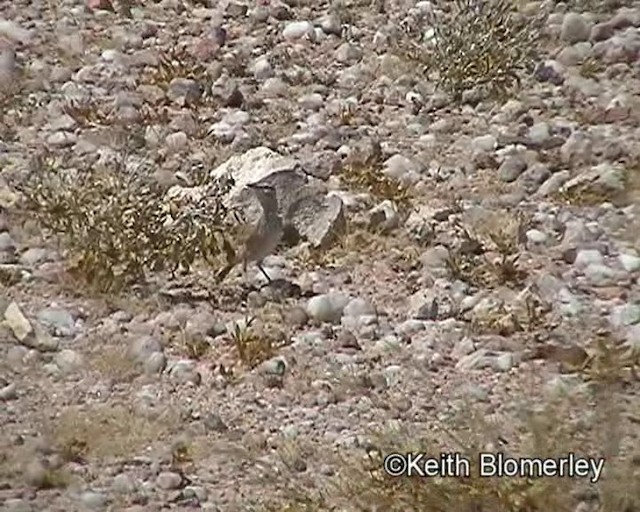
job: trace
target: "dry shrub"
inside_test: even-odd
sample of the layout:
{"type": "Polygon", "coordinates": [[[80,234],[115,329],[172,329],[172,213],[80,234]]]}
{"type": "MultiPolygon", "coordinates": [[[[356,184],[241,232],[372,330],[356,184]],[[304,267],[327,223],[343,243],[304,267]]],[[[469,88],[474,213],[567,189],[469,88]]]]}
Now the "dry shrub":
{"type": "Polygon", "coordinates": [[[92,169],[76,172],[53,168],[45,162],[40,163],[21,187],[25,199],[24,206],[26,212],[31,213],[42,227],[61,237],[71,262],[72,273],[99,291],[117,292],[130,285],[142,282],[149,272],[168,271],[189,271],[197,260],[202,259],[216,265],[216,256],[233,251],[224,225],[229,213],[222,203],[222,198],[233,184],[228,180],[210,180],[205,176],[201,177],[202,196],[195,198],[186,197],[169,201],[165,196],[165,189],[140,171],[126,171],[123,164],[107,171],[92,169]]]}
{"type": "Polygon", "coordinates": [[[425,17],[428,27],[426,38],[423,25],[414,30],[419,37],[400,44],[401,54],[421,65],[426,75],[434,78],[438,86],[459,101],[465,91],[475,90],[486,96],[504,99],[514,92],[520,84],[523,74],[531,74],[538,57],[538,45],[546,16],[544,12],[534,17],[527,17],[517,12],[512,0],[455,0],[451,2],[437,2],[433,13],[425,17]]]}

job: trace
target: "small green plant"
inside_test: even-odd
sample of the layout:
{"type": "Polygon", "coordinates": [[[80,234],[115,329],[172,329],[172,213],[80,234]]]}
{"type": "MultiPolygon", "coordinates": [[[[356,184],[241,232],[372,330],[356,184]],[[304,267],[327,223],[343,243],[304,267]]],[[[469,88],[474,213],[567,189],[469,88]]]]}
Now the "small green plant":
{"type": "Polygon", "coordinates": [[[390,200],[397,206],[400,213],[405,214],[409,212],[412,204],[412,195],[409,189],[397,180],[386,175],[383,171],[381,164],[373,159],[357,161],[346,164],[342,170],[341,175],[341,179],[345,185],[359,192],[366,192],[372,195],[377,201],[390,200]]]}
{"type": "Polygon", "coordinates": [[[110,116],[102,110],[95,100],[91,99],[84,99],[82,100],[70,100],[64,103],[62,107],[62,111],[73,119],[80,127],[85,128],[101,126],[105,126],[110,124],[110,116]]]}
{"type": "Polygon", "coordinates": [[[180,342],[179,344],[186,354],[188,358],[196,360],[201,360],[209,351],[211,347],[209,343],[202,334],[198,333],[191,334],[182,329],[178,335],[180,342]]]}
{"type": "Polygon", "coordinates": [[[591,57],[586,59],[581,63],[579,71],[581,76],[585,78],[596,78],[600,74],[606,69],[605,65],[596,57],[591,57]]]}
{"type": "Polygon", "coordinates": [[[197,105],[212,99],[210,93],[209,88],[212,81],[206,66],[183,46],[176,44],[171,46],[171,50],[165,52],[160,55],[158,65],[146,74],[143,80],[146,83],[157,86],[166,91],[173,80],[179,78],[192,80],[197,84],[201,91],[202,95],[188,94],[186,98],[189,105],[197,105]]]}
{"type": "Polygon", "coordinates": [[[232,249],[226,236],[225,221],[228,211],[220,200],[233,184],[227,180],[210,180],[198,184],[202,193],[197,197],[187,197],[169,200],[161,186],[141,173],[126,171],[124,163],[108,171],[90,170],[74,173],[55,168],[43,160],[21,187],[26,212],[32,213],[42,227],[61,237],[71,261],[71,273],[98,290],[105,292],[118,292],[125,286],[142,282],[148,273],[167,270],[173,273],[179,270],[188,272],[199,258],[213,265],[217,256],[232,249]]]}
{"type": "Polygon", "coordinates": [[[257,317],[253,316],[247,318],[242,322],[236,322],[231,335],[231,340],[237,352],[240,362],[249,369],[253,369],[276,354],[277,349],[286,344],[281,340],[276,340],[265,332],[259,332],[253,327],[257,317]]]}
{"type": "Polygon", "coordinates": [[[512,0],[455,0],[451,2],[437,2],[433,15],[427,17],[430,35],[424,40],[424,30],[415,30],[423,39],[399,45],[404,57],[421,65],[427,75],[434,73],[437,85],[457,101],[461,99],[464,91],[479,90],[485,96],[504,99],[520,85],[522,75],[531,72],[537,59],[537,50],[545,17],[544,11],[534,17],[526,17],[517,12],[512,0]]]}

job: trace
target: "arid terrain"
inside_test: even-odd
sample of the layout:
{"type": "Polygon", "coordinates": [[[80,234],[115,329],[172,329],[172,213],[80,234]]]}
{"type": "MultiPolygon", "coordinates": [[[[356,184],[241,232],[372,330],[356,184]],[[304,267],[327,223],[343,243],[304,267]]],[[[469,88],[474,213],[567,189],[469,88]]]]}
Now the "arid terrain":
{"type": "Polygon", "coordinates": [[[223,0],[215,1],[6,0],[0,4],[0,507],[8,512],[205,510],[211,512],[406,512],[640,512],[640,1],[606,1],[223,0]],[[247,183],[270,184],[285,228],[279,248],[262,262],[268,281],[252,261],[221,278],[218,270],[243,249],[251,224],[260,214],[247,183]],[[478,454],[500,452],[512,458],[605,458],[601,477],[479,477],[478,454]],[[392,453],[438,456],[457,453],[471,460],[470,476],[390,477],[383,468],[392,453]]]}

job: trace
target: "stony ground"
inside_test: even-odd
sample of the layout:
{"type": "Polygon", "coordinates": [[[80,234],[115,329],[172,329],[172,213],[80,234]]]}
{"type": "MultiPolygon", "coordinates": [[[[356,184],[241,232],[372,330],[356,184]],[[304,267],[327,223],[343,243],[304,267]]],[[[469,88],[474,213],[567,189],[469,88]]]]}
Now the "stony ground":
{"type": "MultiPolygon", "coordinates": [[[[9,511],[286,510],[403,510],[640,510],[638,437],[640,433],[640,264],[638,190],[640,168],[640,4],[532,2],[521,6],[526,14],[549,8],[539,60],[512,99],[480,100],[469,93],[457,104],[420,74],[418,67],[393,51],[393,42],[430,7],[428,2],[350,3],[245,1],[107,3],[67,1],[2,1],[0,15],[0,80],[3,102],[0,148],[0,301],[4,320],[0,334],[0,509],[9,511]],[[17,183],[37,154],[55,158],[59,167],[109,166],[124,143],[155,179],[173,184],[196,163],[210,168],[261,145],[297,161],[305,173],[344,200],[347,228],[330,247],[310,252],[304,244],[285,245],[264,264],[286,286],[266,285],[253,266],[216,284],[205,267],[198,267],[179,293],[96,294],[85,290],[65,272],[65,252],[32,221],[18,213],[17,183]],[[469,488],[452,486],[454,494],[393,485],[365,471],[366,454],[373,450],[491,450],[554,457],[572,450],[583,456],[606,456],[606,479],[591,487],[586,479],[544,481],[535,501],[517,502],[526,491],[507,480],[477,487],[490,498],[472,508],[469,488]],[[383,173],[410,191],[411,211],[402,216],[391,198],[352,189],[338,172],[356,153],[365,162],[379,161],[383,173]]],[[[171,278],[159,276],[160,288],[171,288],[171,278]]]]}

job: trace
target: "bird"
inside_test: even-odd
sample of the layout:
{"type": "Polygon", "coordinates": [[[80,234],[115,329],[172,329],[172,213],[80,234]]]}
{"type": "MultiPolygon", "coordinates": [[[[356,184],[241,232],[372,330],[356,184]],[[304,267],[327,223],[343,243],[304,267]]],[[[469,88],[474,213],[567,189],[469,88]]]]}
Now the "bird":
{"type": "Polygon", "coordinates": [[[244,234],[239,241],[240,247],[230,261],[217,274],[218,280],[223,280],[236,265],[242,264],[245,272],[249,262],[254,262],[270,284],[272,280],[262,266],[262,260],[274,252],[281,240],[284,232],[283,222],[278,212],[278,203],[275,188],[269,185],[257,183],[246,185],[251,190],[261,206],[262,213],[257,222],[244,226],[244,234]]]}

